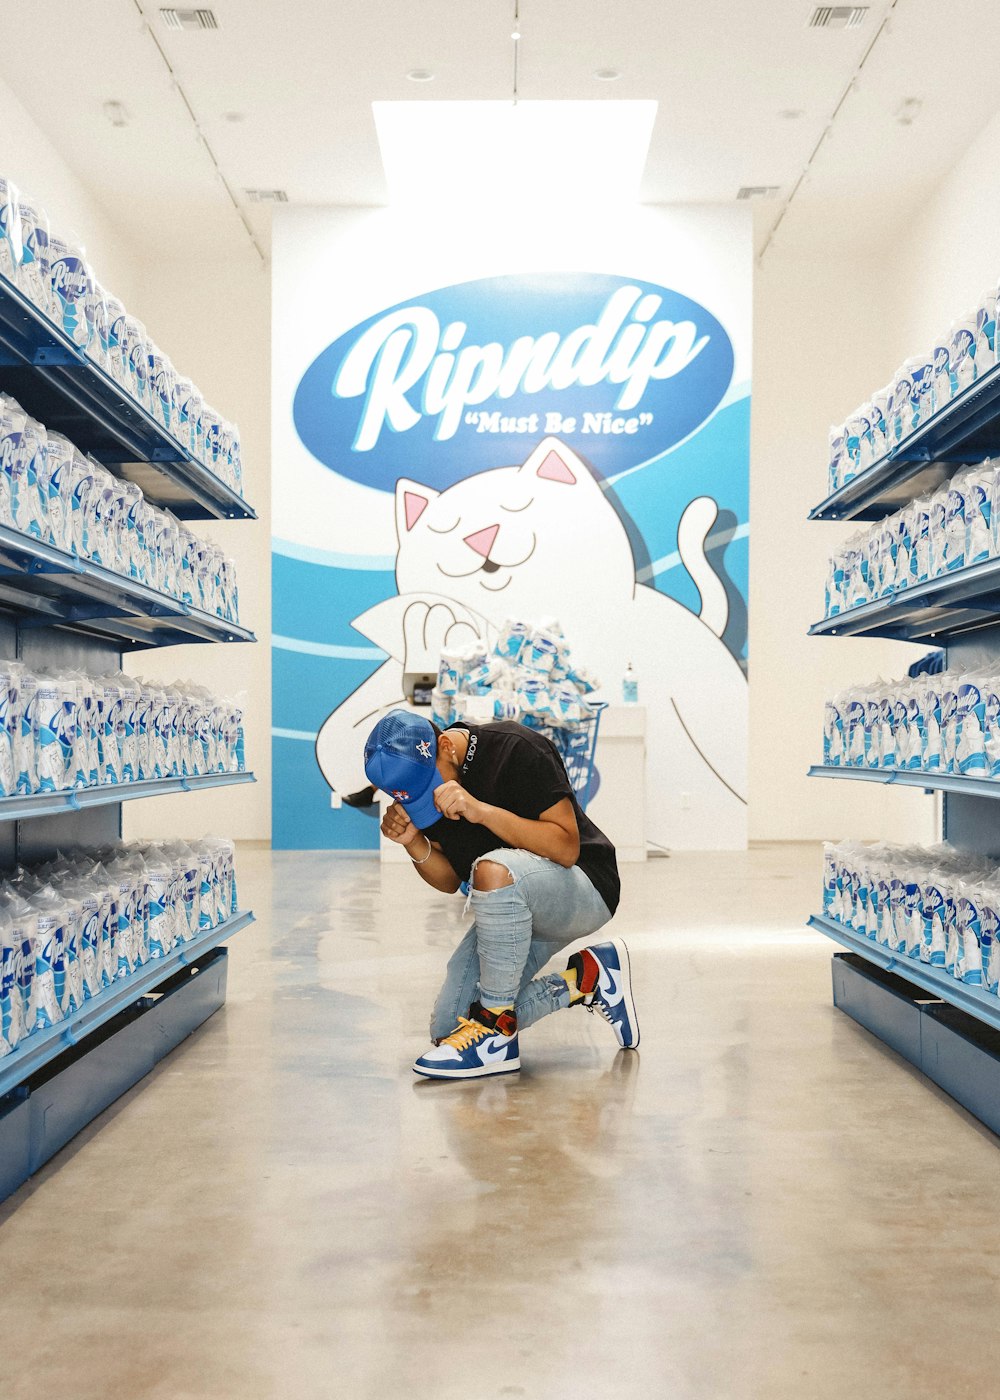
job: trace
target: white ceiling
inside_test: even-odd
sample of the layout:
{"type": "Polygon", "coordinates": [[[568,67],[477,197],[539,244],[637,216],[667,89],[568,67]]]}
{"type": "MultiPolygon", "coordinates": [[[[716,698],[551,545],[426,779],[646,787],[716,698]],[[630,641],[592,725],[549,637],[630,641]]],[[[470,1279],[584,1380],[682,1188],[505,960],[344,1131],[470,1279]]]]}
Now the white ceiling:
{"type": "MultiPolygon", "coordinates": [[[[372,5],[341,0],[215,0],[220,30],[195,34],[166,30],[151,0],[43,0],[4,22],[0,74],[121,228],[156,257],[250,253],[250,240],[144,22],[146,16],[262,249],[268,248],[269,210],[246,201],[244,187],[281,187],[302,204],[381,204],[386,194],[371,108],[372,100],[499,99],[512,93],[512,0],[380,0],[372,5]],[[101,110],[109,98],[123,103],[131,116],[126,128],[113,129],[101,110]],[[435,81],[417,85],[404,76],[414,68],[431,69],[435,81]]],[[[730,202],[741,185],[779,185],[780,197],[757,210],[758,247],[762,247],[886,13],[890,18],[781,226],[780,238],[854,245],[892,236],[997,110],[994,56],[1000,51],[1000,5],[967,0],[874,0],[866,25],[848,32],[808,29],[813,0],[616,0],[521,0],[519,93],[524,99],[653,98],[660,103],[641,192],[646,202],[730,202]],[[894,116],[902,100],[914,96],[924,104],[912,126],[901,126],[894,116]],[[602,84],[592,74],[603,67],[621,70],[620,80],[602,84]]]]}

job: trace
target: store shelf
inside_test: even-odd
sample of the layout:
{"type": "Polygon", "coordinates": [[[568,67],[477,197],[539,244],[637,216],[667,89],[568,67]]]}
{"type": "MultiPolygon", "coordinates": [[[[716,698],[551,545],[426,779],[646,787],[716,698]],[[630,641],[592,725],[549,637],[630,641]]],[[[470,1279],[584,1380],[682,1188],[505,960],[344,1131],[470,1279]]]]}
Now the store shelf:
{"type": "Polygon", "coordinates": [[[809,636],[868,636],[920,642],[936,640],[940,646],[942,638],[984,627],[1000,621],[1000,557],[908,588],[891,596],[853,608],[815,624],[809,630],[809,636]]]}
{"type": "Polygon", "coordinates": [[[813,509],[809,520],[878,520],[890,514],[916,496],[935,489],[954,474],[955,467],[1000,454],[1000,364],[991,368],[896,447],[813,509]]]}
{"type": "Polygon", "coordinates": [[[253,913],[244,910],[210,931],[200,933],[177,947],[164,957],[149,961],[129,977],[117,982],[86,1002],[81,1008],[56,1026],[31,1033],[11,1054],[0,1060],[0,1099],[69,1047],[73,1046],[177,971],[196,960],[198,955],[221,944],[254,921],[253,913]]]}
{"type": "Polygon", "coordinates": [[[256,641],[253,632],[209,614],[147,586],[31,538],[5,526],[0,526],[0,609],[18,614],[27,626],[60,628],[115,641],[126,651],[182,643],[256,641]]]}
{"type": "Polygon", "coordinates": [[[122,477],[138,483],[147,499],[185,519],[256,519],[255,511],[234,491],[200,463],[106,373],[91,361],[13,285],[0,275],[0,364],[3,368],[3,388],[49,429],[61,431],[79,447],[122,477]]]}
{"type": "Polygon", "coordinates": [[[844,766],[814,765],[807,770],[810,777],[837,778],[873,782],[904,787],[912,787],[927,791],[941,791],[961,795],[977,797],[1000,798],[1000,779],[982,778],[942,772],[914,770],[854,768],[844,766]]]}
{"type": "Polygon", "coordinates": [[[949,975],[942,969],[934,967],[883,946],[857,934],[835,920],[823,915],[813,915],[808,921],[809,925],[851,951],[859,954],[877,966],[895,973],[907,981],[973,1016],[996,1029],[1000,1029],[1000,999],[982,988],[962,983],[949,975]]]}
{"type": "Polygon", "coordinates": [[[0,822],[11,821],[78,811],[92,807],[151,797],[194,792],[217,787],[253,783],[257,780],[252,772],[244,771],[111,784],[95,787],[19,796],[0,797],[0,822]]]}

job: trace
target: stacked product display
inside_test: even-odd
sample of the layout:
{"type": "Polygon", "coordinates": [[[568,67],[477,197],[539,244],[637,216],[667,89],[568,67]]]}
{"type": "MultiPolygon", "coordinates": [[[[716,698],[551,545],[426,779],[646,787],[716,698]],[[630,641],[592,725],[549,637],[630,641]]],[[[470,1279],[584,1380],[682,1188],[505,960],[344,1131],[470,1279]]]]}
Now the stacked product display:
{"type": "Polygon", "coordinates": [[[865,687],[850,687],[826,703],[824,721],[823,764],[832,767],[916,771],[1000,778],[1000,666],[973,670],[921,676],[891,685],[881,681],[865,687]]]}
{"type": "Polygon", "coordinates": [[[0,393],[0,524],[231,622],[239,623],[239,608],[235,564],[212,542],[200,540],[170,513],[147,502],[137,484],[119,479],[91,458],[83,455],[63,434],[49,431],[25,412],[15,400],[0,393]]]}
{"type": "Polygon", "coordinates": [[[912,501],[909,505],[853,536],[844,548],[831,558],[828,571],[825,605],[828,618],[1000,555],[1000,512],[997,508],[1000,485],[1000,464],[991,460],[964,468],[935,494],[912,501]]]}
{"type": "Polygon", "coordinates": [[[945,843],[928,849],[848,842],[824,847],[824,914],[853,932],[902,956],[940,969],[957,980],[1000,996],[1000,870],[995,861],[970,855],[945,843]]]}
{"type": "Polygon", "coordinates": [[[991,289],[981,297],[976,308],[953,323],[925,354],[907,359],[887,385],[840,425],[830,430],[828,478],[831,494],[881,460],[997,362],[996,328],[998,291],[991,289]]]}
{"type": "Polygon", "coordinates": [[[238,910],[233,842],[210,839],[194,842],[120,844],[94,853],[60,857],[0,882],[0,1056],[9,1054],[34,1033],[60,1023],[104,990],[199,934],[224,925],[238,910]]]}
{"type": "Polygon", "coordinates": [[[74,670],[34,673],[21,663],[0,661],[0,796],[54,792],[161,779],[241,772],[245,769],[241,709],[236,703],[219,701],[204,688],[188,683],[153,685],[119,672],[96,677],[74,670]]]}
{"type": "Polygon", "coordinates": [[[459,720],[471,723],[493,720],[514,720],[543,732],[579,730],[592,722],[595,710],[586,698],[599,684],[572,659],[571,649],[557,620],[548,618],[536,623],[507,619],[491,653],[484,644],[442,653],[436,687],[432,693],[432,718],[442,729],[459,720]]]}
{"type": "Polygon", "coordinates": [[[79,242],[51,228],[44,208],[0,176],[0,276],[13,285],[139,406],[148,412],[195,462],[199,462],[239,495],[244,494],[240,430],[207,404],[192,380],[179,376],[168,358],[149,337],[142,322],[98,282],[79,242]]]}
{"type": "Polygon", "coordinates": [[[225,1002],[227,940],[253,920],[238,908],[231,840],[122,844],[122,803],[160,793],[246,783],[241,706],[194,683],[144,682],[124,673],[123,650],[191,641],[253,641],[253,634],[238,625],[238,592],[232,559],[188,528],[186,521],[254,516],[242,498],[241,438],[166,361],[139,321],[97,283],[79,247],[50,229],[42,208],[0,179],[0,553],[0,717],[0,1054],[0,1199],[13,1190],[225,1002]]]}

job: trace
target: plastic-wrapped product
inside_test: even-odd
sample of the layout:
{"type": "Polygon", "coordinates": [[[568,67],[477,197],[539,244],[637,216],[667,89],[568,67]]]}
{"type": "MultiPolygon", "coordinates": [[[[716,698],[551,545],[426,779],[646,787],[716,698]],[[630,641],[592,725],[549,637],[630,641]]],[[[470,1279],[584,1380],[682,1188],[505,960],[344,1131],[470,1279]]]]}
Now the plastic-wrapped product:
{"type": "Polygon", "coordinates": [[[931,539],[931,497],[925,496],[917,499],[912,503],[909,510],[911,542],[910,579],[911,583],[922,583],[928,581],[932,576],[931,539]]]}
{"type": "Polygon", "coordinates": [[[829,436],[828,479],[828,489],[830,495],[836,492],[844,482],[844,469],[846,457],[846,442],[845,425],[842,424],[836,427],[831,427],[829,436]]]}
{"type": "Polygon", "coordinates": [[[966,388],[974,382],[978,374],[976,359],[977,313],[973,311],[953,322],[950,333],[950,365],[953,389],[956,393],[966,388]]]}
{"type": "Polygon", "coordinates": [[[910,720],[916,716],[911,713],[910,704],[913,692],[904,684],[896,687],[892,695],[893,707],[893,726],[896,750],[896,767],[905,770],[919,769],[921,754],[921,744],[919,730],[910,720]]]}
{"type": "Polygon", "coordinates": [[[906,708],[906,718],[908,737],[908,746],[904,767],[914,772],[922,767],[924,752],[924,736],[923,717],[918,686],[914,684],[905,688],[903,702],[906,708]]]}
{"type": "Polygon", "coordinates": [[[17,284],[28,299],[48,317],[54,318],[50,256],[49,223],[46,211],[30,197],[21,193],[19,201],[22,236],[22,259],[17,271],[17,284]]]}
{"type": "Polygon", "coordinates": [[[63,693],[57,678],[50,673],[40,672],[37,676],[37,683],[31,709],[33,734],[36,747],[37,791],[42,793],[60,791],[67,786],[64,752],[61,740],[63,729],[63,693]]]}
{"type": "Polygon", "coordinates": [[[502,624],[495,647],[496,654],[513,665],[518,663],[531,631],[531,624],[523,620],[508,618],[502,624]]]}
{"type": "Polygon", "coordinates": [[[879,699],[880,729],[880,768],[890,769],[897,767],[896,738],[894,719],[894,693],[891,687],[886,687],[879,699]]]}
{"type": "Polygon", "coordinates": [[[913,511],[909,505],[894,516],[896,540],[895,555],[895,587],[898,592],[910,585],[912,572],[912,545],[913,511]]]}
{"type": "Polygon", "coordinates": [[[87,352],[89,358],[107,373],[111,374],[111,331],[109,315],[110,311],[108,295],[105,288],[93,277],[87,299],[86,315],[92,326],[92,335],[87,352]]]}
{"type": "Polygon", "coordinates": [[[111,376],[121,388],[130,389],[130,383],[126,358],[126,330],[125,326],[126,310],[120,299],[105,291],[104,297],[108,328],[108,351],[107,368],[111,376]]]}
{"type": "Polygon", "coordinates": [[[1000,935],[1000,889],[995,872],[979,881],[975,887],[980,919],[980,939],[982,959],[982,985],[995,995],[1000,991],[1000,947],[997,942],[1000,935]]]}
{"type": "Polygon", "coordinates": [[[931,498],[929,530],[930,546],[930,578],[938,577],[950,568],[949,550],[950,538],[947,528],[948,510],[948,492],[943,490],[935,493],[931,498]]]}
{"type": "Polygon", "coordinates": [[[932,416],[934,409],[934,369],[932,356],[928,354],[914,358],[913,362],[908,362],[911,366],[913,424],[915,428],[927,421],[932,416]]]}
{"type": "Polygon", "coordinates": [[[938,771],[943,768],[944,762],[942,731],[942,697],[943,691],[948,682],[945,676],[928,676],[919,694],[922,712],[923,752],[922,767],[928,771],[938,771]]]}
{"type": "Polygon", "coordinates": [[[4,395],[0,395],[0,525],[17,528],[15,508],[15,487],[22,455],[22,442],[27,416],[16,401],[4,395]]]}
{"type": "Polygon", "coordinates": [[[15,282],[23,255],[21,217],[18,191],[15,185],[5,177],[0,177],[0,274],[11,283],[15,282]]]}
{"type": "Polygon", "coordinates": [[[18,529],[36,539],[46,538],[45,505],[41,492],[40,477],[44,481],[46,474],[45,459],[47,447],[47,429],[26,413],[19,457],[16,465],[13,498],[15,522],[18,529]]]}
{"type": "Polygon", "coordinates": [[[95,483],[94,469],[91,461],[74,448],[71,471],[72,481],[71,504],[71,529],[70,534],[73,550],[81,559],[90,558],[89,532],[88,527],[92,511],[91,500],[95,483]]]}
{"type": "Polygon", "coordinates": [[[847,747],[845,742],[847,726],[845,722],[846,697],[837,696],[826,702],[824,710],[823,760],[825,766],[839,767],[846,763],[847,747]]]}
{"type": "Polygon", "coordinates": [[[962,568],[966,564],[967,518],[966,503],[968,487],[967,478],[960,473],[949,485],[946,498],[945,528],[947,539],[947,549],[946,568],[951,571],[962,568]]]}
{"type": "Polygon", "coordinates": [[[990,288],[980,297],[976,314],[976,341],[975,354],[977,370],[977,377],[982,374],[995,363],[997,358],[996,333],[996,312],[997,294],[995,288],[990,288]]]}
{"type": "Polygon", "coordinates": [[[954,971],[953,975],[966,984],[982,985],[982,957],[980,912],[977,886],[972,882],[961,880],[957,883],[955,903],[955,916],[957,945],[954,971]]]}
{"type": "Polygon", "coordinates": [[[948,932],[954,922],[954,898],[949,872],[940,865],[934,865],[925,873],[922,883],[922,891],[924,922],[924,935],[922,960],[933,966],[946,967],[948,951],[948,932]]]}
{"type": "Polygon", "coordinates": [[[139,904],[145,900],[144,877],[140,877],[133,859],[121,853],[107,862],[106,867],[116,908],[116,923],[112,955],[114,980],[126,977],[136,970],[143,960],[141,939],[142,919],[139,904]]]}
{"type": "Polygon", "coordinates": [[[865,766],[871,769],[877,769],[882,766],[882,714],[880,696],[884,682],[865,689],[862,693],[865,710],[865,766]]]}
{"type": "Polygon", "coordinates": [[[844,558],[842,552],[831,557],[828,567],[825,600],[825,617],[830,618],[838,615],[845,609],[844,572],[844,558]]]}
{"type": "Polygon", "coordinates": [[[18,710],[20,717],[20,729],[15,746],[15,765],[17,773],[17,792],[22,795],[28,795],[36,791],[37,783],[34,724],[34,698],[38,683],[36,676],[19,663],[13,663],[10,668],[17,678],[18,696],[18,710]]]}
{"type": "MultiPolygon", "coordinates": [[[[837,700],[833,702],[833,712],[828,719],[830,730],[829,760],[824,756],[824,762],[829,762],[838,767],[838,723],[840,731],[840,742],[839,749],[844,766],[865,767],[866,743],[865,698],[864,691],[856,690],[846,697],[846,702],[838,705],[837,700]]],[[[824,755],[828,752],[824,741],[824,755]]]]}
{"type": "Polygon", "coordinates": [[[1000,675],[994,672],[983,677],[984,721],[984,743],[986,754],[986,774],[991,777],[1000,777],[1000,675]]]}
{"type": "Polygon", "coordinates": [[[0,1059],[18,1046],[22,1032],[22,1009],[18,973],[15,967],[15,946],[19,960],[21,953],[20,942],[15,943],[13,924],[9,917],[0,910],[0,1059]]]}
{"type": "Polygon", "coordinates": [[[43,503],[42,518],[42,537],[57,548],[69,553],[72,548],[71,522],[72,470],[74,447],[70,440],[57,432],[47,432],[45,452],[39,465],[38,484],[40,497],[43,503]]]}
{"type": "Polygon", "coordinates": [[[957,772],[958,710],[958,700],[959,678],[955,675],[941,678],[947,682],[941,688],[942,771],[952,773],[957,772]]]}
{"type": "Polygon", "coordinates": [[[910,362],[906,362],[897,372],[894,378],[893,388],[894,432],[896,442],[902,441],[914,428],[913,384],[910,369],[910,362]]]}
{"type": "Polygon", "coordinates": [[[964,544],[964,562],[967,566],[980,563],[990,558],[993,552],[992,508],[995,491],[995,465],[990,461],[979,466],[970,468],[958,474],[952,486],[958,485],[964,498],[966,537],[964,544]]]}
{"type": "Polygon", "coordinates": [[[151,854],[147,857],[146,874],[146,886],[148,905],[149,957],[154,960],[165,956],[173,946],[173,923],[170,911],[170,897],[173,874],[170,860],[151,854]]]}
{"type": "Polygon", "coordinates": [[[454,696],[444,693],[436,686],[431,693],[431,719],[440,729],[447,729],[453,723],[454,715],[454,696]]]}
{"type": "Polygon", "coordinates": [[[863,566],[863,550],[860,536],[854,536],[849,541],[843,552],[844,576],[844,606],[849,609],[871,601],[863,566]]]}
{"type": "Polygon", "coordinates": [[[984,685],[983,677],[972,674],[963,676],[957,690],[956,719],[956,740],[955,757],[957,770],[964,774],[985,776],[988,771],[988,766],[985,743],[986,731],[984,685]]]}
{"type": "Polygon", "coordinates": [[[436,691],[442,696],[451,698],[458,694],[463,667],[463,659],[460,651],[446,649],[441,653],[436,691]]]}
{"type": "Polygon", "coordinates": [[[887,386],[873,395],[870,407],[870,416],[872,436],[872,461],[880,461],[889,449],[888,428],[887,418],[890,410],[891,387],[887,386]]]}
{"type": "Polygon", "coordinates": [[[525,668],[518,668],[515,678],[515,694],[523,716],[536,718],[548,723],[552,716],[552,703],[548,685],[544,676],[525,668]]]}
{"type": "Polygon", "coordinates": [[[138,781],[139,771],[138,738],[136,725],[140,691],[139,685],[134,679],[123,672],[118,672],[114,678],[117,687],[120,704],[118,710],[120,738],[121,782],[138,781]]]}
{"type": "Polygon", "coordinates": [[[0,797],[12,796],[17,790],[19,742],[21,722],[19,672],[5,663],[0,663],[0,797]]]}
{"type": "Polygon", "coordinates": [[[949,403],[954,391],[952,381],[950,357],[950,335],[944,334],[936,341],[932,351],[933,373],[933,395],[935,411],[944,407],[949,403]]]}
{"type": "Polygon", "coordinates": [[[144,408],[149,409],[148,372],[148,339],[144,325],[138,318],[126,313],[123,324],[123,349],[127,378],[127,387],[135,401],[144,408]]]}
{"type": "Polygon", "coordinates": [[[170,359],[151,341],[148,347],[148,375],[151,412],[158,422],[169,432],[173,432],[173,408],[176,373],[170,359]]]}
{"type": "Polygon", "coordinates": [[[95,691],[99,756],[100,780],[102,784],[116,784],[122,781],[122,764],[121,741],[123,730],[121,718],[121,695],[116,677],[108,675],[95,679],[95,691]]]}
{"type": "Polygon", "coordinates": [[[871,404],[862,405],[858,412],[857,417],[860,429],[858,460],[858,474],[866,471],[872,464],[874,460],[874,440],[872,424],[871,404]]]}
{"type": "Polygon", "coordinates": [[[845,421],[845,458],[842,484],[846,484],[855,478],[862,469],[861,464],[862,442],[866,434],[870,429],[870,423],[860,409],[845,421]]]}
{"type": "Polygon", "coordinates": [[[87,317],[93,281],[92,274],[81,247],[76,243],[53,232],[49,240],[50,272],[55,319],[67,336],[81,349],[87,350],[93,335],[93,323],[87,317]]]}
{"type": "Polygon", "coordinates": [[[55,897],[36,891],[27,896],[27,901],[38,918],[38,930],[36,948],[36,984],[38,1000],[38,1017],[35,1024],[40,1028],[56,1023],[64,1018],[70,1008],[71,1000],[71,988],[67,973],[66,924],[67,913],[65,904],[55,897]]]}

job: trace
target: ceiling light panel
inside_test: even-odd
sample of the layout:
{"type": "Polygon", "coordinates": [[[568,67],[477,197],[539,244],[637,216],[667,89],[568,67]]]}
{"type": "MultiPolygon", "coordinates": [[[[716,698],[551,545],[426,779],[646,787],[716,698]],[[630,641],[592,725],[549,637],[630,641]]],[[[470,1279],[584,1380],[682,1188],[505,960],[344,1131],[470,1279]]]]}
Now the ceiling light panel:
{"type": "Polygon", "coordinates": [[[774,185],[768,186],[743,186],[738,190],[736,198],[742,201],[758,199],[774,199],[780,191],[780,186],[774,185]]]}
{"type": "Polygon", "coordinates": [[[287,191],[281,189],[253,188],[247,188],[243,191],[251,203],[288,203],[287,191]]]}
{"type": "Polygon", "coordinates": [[[217,17],[211,9],[201,8],[170,8],[160,8],[160,16],[165,27],[175,30],[194,31],[206,31],[219,29],[217,17]]]}
{"type": "Polygon", "coordinates": [[[807,27],[839,29],[851,29],[860,27],[866,21],[870,6],[819,6],[814,10],[807,27]]]}

